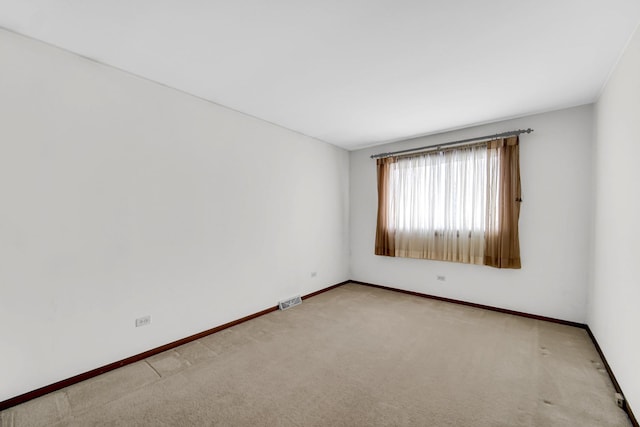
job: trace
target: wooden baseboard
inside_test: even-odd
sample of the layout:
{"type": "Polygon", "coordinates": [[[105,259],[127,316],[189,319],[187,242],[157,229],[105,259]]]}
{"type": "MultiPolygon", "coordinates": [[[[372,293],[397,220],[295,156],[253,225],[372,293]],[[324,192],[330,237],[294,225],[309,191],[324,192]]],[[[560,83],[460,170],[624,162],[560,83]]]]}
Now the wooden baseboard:
{"type": "MultiPolygon", "coordinates": [[[[600,346],[588,325],[587,324],[586,330],[594,345],[599,355],[602,360],[606,370],[611,380],[616,391],[624,396],[624,394],[603,352],[600,346]]],[[[634,427],[640,427],[640,426],[630,406],[625,397],[623,408],[628,415],[631,422],[634,427]]]]}
{"type": "MultiPolygon", "coordinates": [[[[278,306],[273,306],[264,310],[167,344],[130,357],[57,382],[0,402],[0,411],[75,384],[129,364],[134,363],[160,353],[188,343],[263,315],[277,310],[278,306]]],[[[554,318],[516,311],[480,304],[432,295],[353,280],[349,280],[328,287],[303,296],[303,300],[320,294],[336,288],[348,283],[353,283],[407,294],[415,296],[474,307],[502,313],[514,315],[581,328],[586,330],[602,360],[616,391],[624,395],[617,380],[606,359],[596,339],[588,325],[554,318]]],[[[640,427],[631,408],[625,398],[624,409],[634,427],[640,427]]]]}
{"type": "MultiPolygon", "coordinates": [[[[458,300],[442,297],[380,285],[357,281],[352,280],[351,283],[383,289],[436,300],[458,304],[514,315],[576,327],[585,329],[594,345],[603,363],[616,391],[624,396],[620,386],[603,353],[595,337],[587,324],[580,323],[522,312],[458,300]]],[[[623,410],[624,409],[627,414],[631,422],[634,427],[640,427],[631,408],[625,398],[623,410]]]]}
{"type": "Polygon", "coordinates": [[[350,283],[350,281],[345,281],[322,289],[303,296],[300,298],[303,300],[313,297],[318,295],[336,288],[348,283],[350,283]]]}
{"type": "MultiPolygon", "coordinates": [[[[266,314],[277,310],[278,306],[276,305],[244,317],[167,344],[155,348],[127,358],[57,382],[0,402],[0,411],[1,411],[72,385],[89,379],[121,367],[130,364],[140,361],[160,353],[188,343],[266,314]]],[[[345,281],[306,295],[302,296],[303,300],[317,295],[348,283],[350,281],[345,281]]]]}
{"type": "Polygon", "coordinates": [[[435,300],[463,305],[508,314],[535,319],[545,321],[586,329],[587,325],[585,324],[559,319],[522,312],[491,306],[443,297],[411,291],[380,285],[357,281],[353,280],[349,282],[362,285],[384,289],[435,300]]]}

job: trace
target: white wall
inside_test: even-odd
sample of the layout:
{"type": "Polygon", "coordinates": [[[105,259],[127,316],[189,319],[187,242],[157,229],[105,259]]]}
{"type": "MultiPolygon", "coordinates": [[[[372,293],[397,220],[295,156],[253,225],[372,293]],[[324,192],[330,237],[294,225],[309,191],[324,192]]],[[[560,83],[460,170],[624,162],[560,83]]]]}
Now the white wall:
{"type": "Polygon", "coordinates": [[[308,293],[348,279],[348,153],[343,150],[0,29],[0,401],[275,305],[280,298],[308,293]],[[134,318],[151,314],[152,325],[135,329],[134,318]]]}
{"type": "Polygon", "coordinates": [[[351,244],[351,278],[356,280],[567,320],[581,322],[586,321],[586,289],[588,267],[591,195],[590,186],[592,139],[592,105],[542,114],[356,151],[350,153],[351,175],[351,212],[350,216],[351,244]],[[427,145],[529,127],[534,128],[536,132],[521,137],[521,169],[523,202],[520,217],[521,270],[494,269],[489,267],[436,261],[374,256],[377,201],[375,161],[369,158],[371,154],[427,145]],[[446,282],[436,281],[437,274],[446,276],[446,282]]]}
{"type": "Polygon", "coordinates": [[[595,202],[593,258],[589,300],[588,322],[637,417],[640,412],[640,368],[638,364],[640,353],[640,264],[640,39],[640,30],[637,30],[596,105],[595,112],[596,123],[595,144],[595,202]]]}

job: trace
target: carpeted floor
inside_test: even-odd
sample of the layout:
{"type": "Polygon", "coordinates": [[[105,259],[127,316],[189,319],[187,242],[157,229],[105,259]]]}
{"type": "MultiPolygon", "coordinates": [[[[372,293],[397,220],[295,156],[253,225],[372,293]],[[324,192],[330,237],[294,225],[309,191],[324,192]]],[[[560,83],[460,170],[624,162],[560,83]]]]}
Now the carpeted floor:
{"type": "Polygon", "coordinates": [[[350,283],[304,301],[301,305],[286,311],[269,314],[167,352],[67,388],[0,413],[0,426],[424,426],[631,426],[626,414],[614,404],[614,388],[588,335],[581,329],[421,298],[350,283]]]}

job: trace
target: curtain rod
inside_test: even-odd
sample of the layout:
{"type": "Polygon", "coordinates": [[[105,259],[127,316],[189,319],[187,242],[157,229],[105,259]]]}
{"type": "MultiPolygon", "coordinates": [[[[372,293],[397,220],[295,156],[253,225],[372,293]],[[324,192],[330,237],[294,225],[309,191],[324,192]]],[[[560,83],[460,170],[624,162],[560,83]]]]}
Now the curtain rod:
{"type": "Polygon", "coordinates": [[[441,144],[436,144],[415,148],[375,154],[370,156],[372,158],[380,158],[394,156],[392,155],[407,153],[415,151],[426,150],[432,148],[438,148],[458,144],[477,141],[488,140],[518,135],[525,133],[530,133],[534,131],[533,129],[529,128],[525,130],[522,129],[490,135],[443,143],[441,144]]]}

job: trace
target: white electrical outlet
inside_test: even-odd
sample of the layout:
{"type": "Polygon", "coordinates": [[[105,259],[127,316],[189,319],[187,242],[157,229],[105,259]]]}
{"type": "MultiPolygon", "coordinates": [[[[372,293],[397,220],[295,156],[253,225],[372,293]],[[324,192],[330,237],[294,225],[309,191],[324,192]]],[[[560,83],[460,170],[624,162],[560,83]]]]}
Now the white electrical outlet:
{"type": "Polygon", "coordinates": [[[446,281],[446,277],[443,275],[437,275],[437,280],[440,281],[446,281]]]}
{"type": "Polygon", "coordinates": [[[149,325],[151,322],[151,316],[149,315],[135,319],[135,326],[138,327],[149,325]]]}

